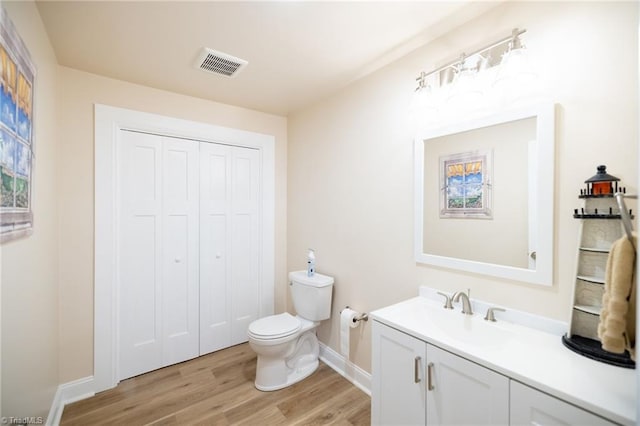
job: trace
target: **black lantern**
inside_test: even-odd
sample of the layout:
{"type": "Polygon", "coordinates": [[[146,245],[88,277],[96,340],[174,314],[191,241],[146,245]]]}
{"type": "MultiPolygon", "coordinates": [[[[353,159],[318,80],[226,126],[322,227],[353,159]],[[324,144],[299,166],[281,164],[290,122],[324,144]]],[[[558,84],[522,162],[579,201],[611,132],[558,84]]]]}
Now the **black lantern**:
{"type": "Polygon", "coordinates": [[[616,192],[618,192],[618,182],[620,179],[614,176],[607,174],[605,165],[599,165],[597,168],[597,174],[584,181],[587,185],[586,195],[612,195],[616,192]]]}

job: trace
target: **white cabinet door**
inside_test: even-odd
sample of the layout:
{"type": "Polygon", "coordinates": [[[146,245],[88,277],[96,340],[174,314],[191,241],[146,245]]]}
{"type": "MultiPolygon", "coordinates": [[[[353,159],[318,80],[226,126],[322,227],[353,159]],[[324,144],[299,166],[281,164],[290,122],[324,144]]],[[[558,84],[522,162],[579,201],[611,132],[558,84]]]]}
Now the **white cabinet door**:
{"type": "Polygon", "coordinates": [[[425,375],[426,343],[374,320],[372,342],[373,349],[372,358],[372,425],[425,425],[425,375]]]}
{"type": "Polygon", "coordinates": [[[216,144],[202,143],[200,147],[200,218],[201,222],[200,265],[200,355],[247,341],[247,329],[249,324],[258,317],[260,288],[259,205],[260,183],[259,150],[216,144]]]}
{"type": "Polygon", "coordinates": [[[119,292],[119,378],[123,379],[198,356],[198,213],[198,142],[178,141],[154,135],[125,131],[120,132],[118,186],[120,195],[118,236],[119,254],[117,261],[119,292]]]}
{"type": "Polygon", "coordinates": [[[372,382],[372,425],[459,425],[463,424],[484,425],[505,425],[509,423],[509,378],[408,335],[378,322],[374,320],[373,325],[372,382]]]}
{"type": "Polygon", "coordinates": [[[614,424],[602,418],[556,398],[537,390],[512,380],[510,387],[510,394],[511,398],[510,407],[510,424],[515,426],[524,425],[538,426],[579,425],[583,426],[592,425],[608,425],[613,426],[614,424]]]}
{"type": "Polygon", "coordinates": [[[459,425],[463,424],[484,425],[505,425],[509,423],[509,378],[458,356],[431,345],[427,345],[427,356],[428,384],[427,399],[427,425],[459,425]]]}

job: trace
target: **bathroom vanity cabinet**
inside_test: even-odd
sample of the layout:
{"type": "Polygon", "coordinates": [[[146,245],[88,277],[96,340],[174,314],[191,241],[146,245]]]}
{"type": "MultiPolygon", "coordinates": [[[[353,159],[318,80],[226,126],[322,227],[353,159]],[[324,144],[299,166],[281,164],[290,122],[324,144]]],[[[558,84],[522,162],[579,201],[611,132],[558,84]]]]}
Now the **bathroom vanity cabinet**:
{"type": "Polygon", "coordinates": [[[480,365],[380,323],[373,321],[372,394],[372,425],[450,425],[463,424],[486,425],[555,425],[559,424],[590,425],[611,425],[615,424],[556,398],[504,376],[480,365]]]}
{"type": "Polygon", "coordinates": [[[512,380],[510,383],[510,425],[557,425],[561,424],[584,425],[607,425],[612,426],[616,424],[604,419],[554,397],[533,388],[512,380]]]}
{"type": "Polygon", "coordinates": [[[481,319],[487,307],[478,308],[474,315],[461,315],[459,310],[444,310],[440,301],[430,301],[423,297],[416,298],[372,312],[372,425],[446,425],[459,424],[490,425],[630,425],[635,424],[636,389],[634,371],[593,361],[567,350],[561,343],[559,335],[515,324],[499,318],[496,324],[481,319]]]}
{"type": "Polygon", "coordinates": [[[374,321],[373,326],[373,344],[377,349],[373,353],[372,423],[381,425],[402,424],[426,424],[430,425],[453,424],[497,425],[508,424],[509,378],[385,325],[374,321]]]}

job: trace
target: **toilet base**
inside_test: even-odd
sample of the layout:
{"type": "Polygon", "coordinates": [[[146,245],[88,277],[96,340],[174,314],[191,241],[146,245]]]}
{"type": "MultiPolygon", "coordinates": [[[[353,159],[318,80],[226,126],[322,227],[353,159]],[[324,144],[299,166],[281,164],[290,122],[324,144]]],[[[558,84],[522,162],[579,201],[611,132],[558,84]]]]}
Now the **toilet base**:
{"type": "Polygon", "coordinates": [[[315,372],[319,365],[319,361],[316,359],[315,361],[301,368],[293,370],[287,374],[286,381],[285,383],[275,384],[268,384],[264,385],[260,384],[256,377],[255,387],[259,390],[264,391],[273,391],[285,388],[294,384],[306,378],[315,372]]]}
{"type": "Polygon", "coordinates": [[[290,348],[288,354],[280,354],[278,357],[278,351],[271,351],[266,348],[259,348],[252,346],[258,355],[257,360],[255,387],[261,391],[273,391],[285,388],[304,379],[314,373],[317,369],[319,365],[319,345],[314,330],[304,333],[293,342],[289,342],[290,348]]]}

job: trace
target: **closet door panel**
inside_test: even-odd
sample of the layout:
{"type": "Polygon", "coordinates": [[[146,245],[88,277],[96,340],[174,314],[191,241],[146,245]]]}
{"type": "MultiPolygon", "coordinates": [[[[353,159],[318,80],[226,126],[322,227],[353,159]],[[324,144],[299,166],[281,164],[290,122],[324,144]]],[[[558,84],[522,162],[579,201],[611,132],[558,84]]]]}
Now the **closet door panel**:
{"type": "Polygon", "coordinates": [[[199,213],[199,143],[194,141],[164,137],[163,142],[162,196],[163,212],[163,293],[163,365],[170,365],[196,357],[199,353],[199,213]]]}
{"type": "Polygon", "coordinates": [[[160,136],[130,131],[121,131],[118,155],[118,270],[119,379],[123,379],[247,341],[247,326],[258,317],[260,288],[260,150],[160,136]]]}
{"type": "Polygon", "coordinates": [[[154,136],[123,131],[121,137],[119,146],[120,158],[118,178],[120,191],[119,204],[118,260],[119,296],[119,313],[118,317],[120,334],[119,355],[120,361],[118,374],[119,378],[127,378],[162,366],[162,325],[160,316],[162,299],[161,242],[162,221],[160,196],[162,149],[160,140],[154,136]]]}
{"type": "Polygon", "coordinates": [[[230,298],[227,282],[228,272],[226,250],[225,243],[227,231],[226,217],[219,215],[211,215],[201,222],[202,231],[201,240],[201,261],[200,312],[200,351],[201,355],[230,346],[230,327],[228,302],[230,298]]]}
{"type": "Polygon", "coordinates": [[[232,345],[247,341],[247,330],[250,323],[257,319],[259,310],[259,266],[260,262],[258,229],[259,223],[258,211],[259,199],[259,152],[253,149],[234,147],[232,151],[232,179],[231,186],[232,234],[231,238],[232,256],[232,286],[233,290],[232,325],[232,345]]]}
{"type": "Polygon", "coordinates": [[[230,222],[230,195],[229,187],[231,178],[230,147],[225,145],[200,143],[200,222],[201,226],[200,265],[200,355],[231,346],[231,282],[230,278],[231,262],[229,222],[230,222]]]}
{"type": "Polygon", "coordinates": [[[189,224],[187,218],[175,215],[166,217],[166,226],[167,234],[164,241],[168,243],[165,249],[163,271],[165,287],[164,292],[164,301],[163,305],[165,309],[163,313],[166,320],[165,337],[169,339],[188,334],[190,321],[188,313],[190,295],[189,282],[190,276],[188,261],[189,252],[188,247],[188,232],[189,224]]]}
{"type": "Polygon", "coordinates": [[[256,283],[256,261],[251,254],[252,245],[251,236],[251,217],[247,215],[235,215],[233,225],[233,237],[232,257],[233,261],[232,272],[233,304],[232,313],[233,317],[232,324],[232,345],[247,341],[247,330],[250,323],[257,318],[257,303],[258,293],[256,283]]]}

